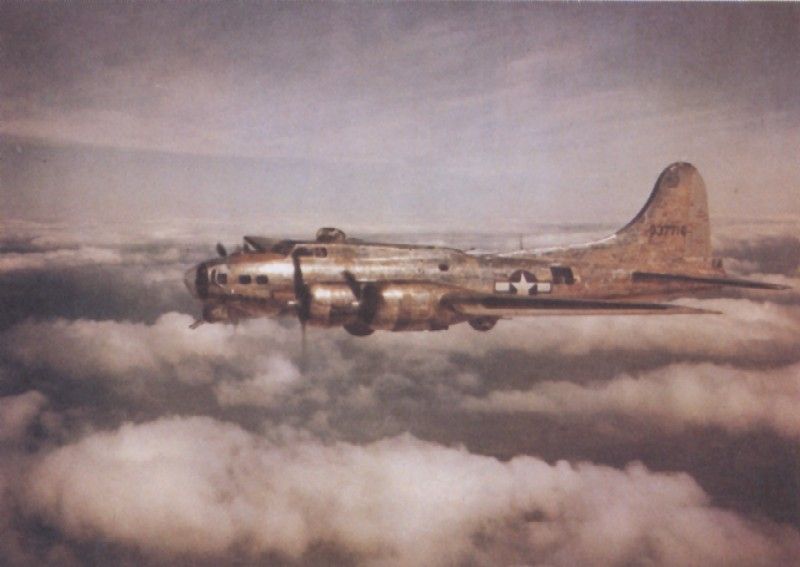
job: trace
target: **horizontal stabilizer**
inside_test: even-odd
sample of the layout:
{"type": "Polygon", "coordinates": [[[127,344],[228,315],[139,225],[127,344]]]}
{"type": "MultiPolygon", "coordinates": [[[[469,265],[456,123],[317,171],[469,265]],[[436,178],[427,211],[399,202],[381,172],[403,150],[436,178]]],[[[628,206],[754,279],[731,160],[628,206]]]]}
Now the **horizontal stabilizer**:
{"type": "Polygon", "coordinates": [[[503,317],[545,315],[608,315],[617,314],[621,315],[640,314],[719,314],[719,312],[669,304],[620,301],[533,297],[499,295],[454,293],[445,296],[442,302],[457,312],[469,316],[490,316],[503,317]]]}
{"type": "Polygon", "coordinates": [[[698,283],[722,286],[727,286],[756,289],[775,290],[781,290],[790,289],[790,286],[765,282],[735,278],[711,276],[694,276],[683,274],[657,273],[650,272],[637,272],[632,273],[633,282],[654,281],[662,282],[669,281],[674,281],[688,283],[698,283]]]}

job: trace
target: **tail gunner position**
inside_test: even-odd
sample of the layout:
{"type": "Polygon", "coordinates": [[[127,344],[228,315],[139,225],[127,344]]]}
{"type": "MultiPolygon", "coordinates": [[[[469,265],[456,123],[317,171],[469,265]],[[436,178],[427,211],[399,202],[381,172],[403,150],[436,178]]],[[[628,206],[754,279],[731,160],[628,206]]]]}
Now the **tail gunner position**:
{"type": "Polygon", "coordinates": [[[726,286],[774,290],[786,287],[730,277],[711,253],[710,230],[705,184],[696,168],[687,163],[673,163],[661,173],[645,206],[626,226],[605,239],[579,246],[508,254],[472,254],[452,248],[369,242],[347,237],[342,231],[330,227],[318,230],[315,240],[294,240],[244,236],[244,246],[229,256],[222,245],[216,246],[220,257],[204,262],[186,273],[185,282],[192,294],[204,303],[202,322],[235,322],[247,318],[266,316],[295,316],[304,326],[342,327],[352,334],[365,337],[377,330],[403,331],[422,330],[445,330],[456,323],[467,322],[476,330],[489,331],[500,318],[539,315],[646,314],[679,314],[712,312],[659,302],[676,297],[711,294],[726,286]]]}

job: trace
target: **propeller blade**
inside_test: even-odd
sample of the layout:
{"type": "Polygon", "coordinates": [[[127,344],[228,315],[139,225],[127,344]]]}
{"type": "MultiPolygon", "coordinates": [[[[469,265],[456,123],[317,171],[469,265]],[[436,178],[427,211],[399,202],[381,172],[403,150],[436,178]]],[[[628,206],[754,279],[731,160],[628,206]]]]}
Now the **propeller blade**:
{"type": "Polygon", "coordinates": [[[305,321],[301,321],[301,351],[300,358],[299,369],[302,373],[306,371],[307,365],[307,336],[306,325],[305,321]]]}
{"type": "Polygon", "coordinates": [[[299,249],[295,249],[292,255],[294,270],[293,278],[294,290],[296,301],[296,309],[301,328],[301,348],[300,369],[303,373],[306,368],[307,344],[306,328],[307,322],[310,318],[311,298],[311,294],[308,286],[303,278],[299,249]]]}
{"type": "Polygon", "coordinates": [[[308,286],[304,281],[302,271],[299,254],[295,251],[292,255],[294,270],[293,279],[298,318],[303,326],[307,322],[310,317],[310,311],[311,295],[308,286]]]}
{"type": "Polygon", "coordinates": [[[349,286],[352,292],[356,299],[360,301],[362,297],[362,287],[356,279],[354,275],[349,271],[346,270],[342,273],[348,286],[349,286]]]}
{"type": "Polygon", "coordinates": [[[219,256],[224,257],[228,256],[227,255],[227,251],[223,244],[219,241],[216,246],[216,250],[219,256]]]}
{"type": "Polygon", "coordinates": [[[364,284],[362,291],[362,296],[359,302],[359,319],[365,324],[369,326],[376,316],[381,298],[381,291],[376,283],[370,283],[364,284]]]}
{"type": "Polygon", "coordinates": [[[358,318],[366,329],[372,322],[378,310],[380,299],[380,290],[377,284],[372,282],[360,283],[350,271],[344,271],[342,274],[358,302],[358,318]]]}

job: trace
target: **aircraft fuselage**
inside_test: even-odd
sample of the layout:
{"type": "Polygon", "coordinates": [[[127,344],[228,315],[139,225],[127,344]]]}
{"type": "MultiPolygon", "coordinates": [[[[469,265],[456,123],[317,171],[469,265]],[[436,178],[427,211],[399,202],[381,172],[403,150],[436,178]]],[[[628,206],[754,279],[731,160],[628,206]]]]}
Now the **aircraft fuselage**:
{"type": "Polygon", "coordinates": [[[724,286],[780,290],[783,286],[728,277],[719,261],[712,257],[705,185],[696,169],[688,163],[673,163],[662,172],[644,208],[624,227],[604,240],[558,249],[497,254],[474,254],[452,248],[368,242],[349,238],[339,229],[321,228],[315,240],[283,240],[246,236],[244,246],[230,256],[218,245],[220,257],[203,263],[186,273],[186,285],[203,304],[204,322],[234,322],[251,317],[293,315],[302,323],[328,327],[342,326],[355,335],[367,335],[376,330],[441,330],[466,320],[477,330],[490,330],[500,318],[537,315],[653,314],[701,313],[706,311],[682,306],[644,301],[662,301],[682,296],[710,294],[724,286]]]}

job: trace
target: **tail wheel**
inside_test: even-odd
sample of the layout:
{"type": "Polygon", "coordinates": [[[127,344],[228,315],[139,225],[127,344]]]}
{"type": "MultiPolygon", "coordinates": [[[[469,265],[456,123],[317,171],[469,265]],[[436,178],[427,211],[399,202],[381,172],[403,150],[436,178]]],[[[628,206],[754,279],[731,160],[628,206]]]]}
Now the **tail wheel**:
{"type": "Polygon", "coordinates": [[[491,317],[477,317],[479,318],[470,319],[468,322],[470,326],[474,329],[478,331],[485,332],[490,330],[494,327],[498,320],[497,318],[491,317]]]}
{"type": "Polygon", "coordinates": [[[371,335],[375,331],[372,328],[360,322],[355,322],[344,325],[344,329],[350,334],[356,336],[362,337],[371,335]]]}

